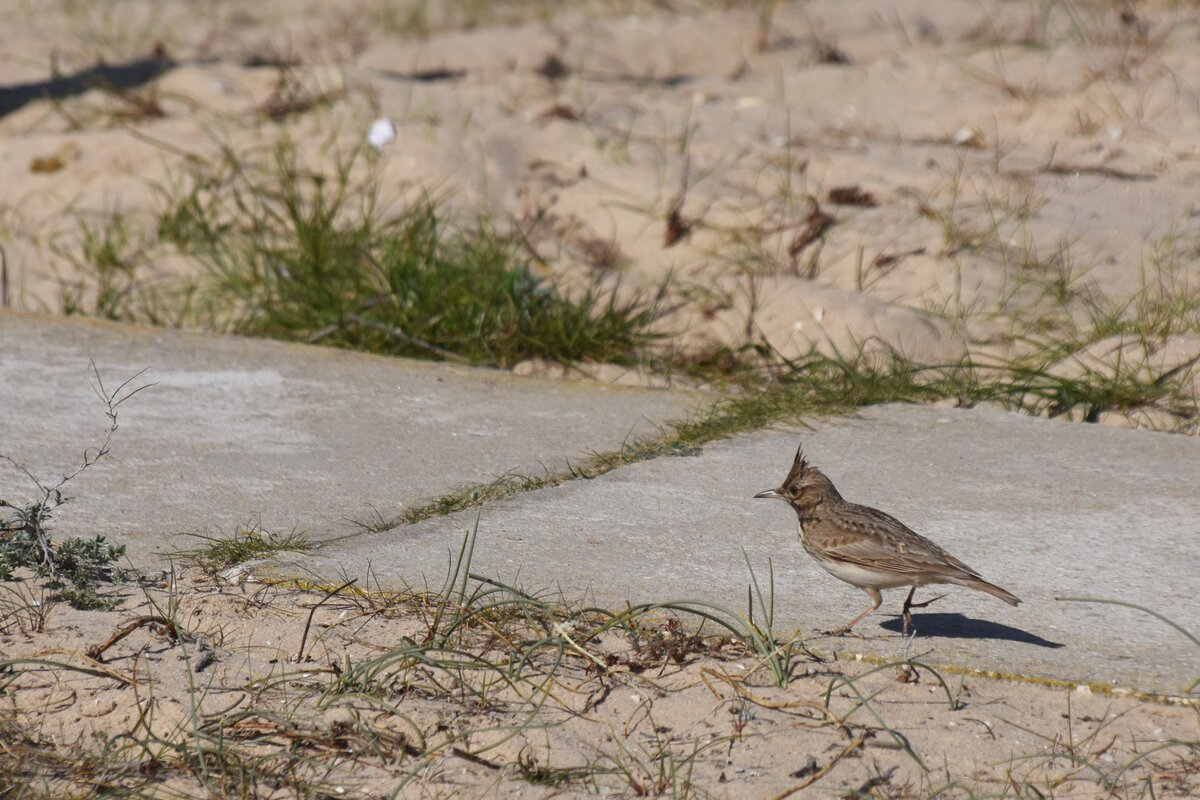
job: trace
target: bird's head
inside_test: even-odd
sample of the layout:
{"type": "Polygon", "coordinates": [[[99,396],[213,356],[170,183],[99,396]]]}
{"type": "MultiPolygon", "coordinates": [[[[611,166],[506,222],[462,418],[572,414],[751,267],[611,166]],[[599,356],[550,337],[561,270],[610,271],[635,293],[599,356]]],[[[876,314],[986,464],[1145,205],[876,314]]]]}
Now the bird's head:
{"type": "Polygon", "coordinates": [[[814,508],[823,503],[842,500],[841,496],[828,477],[814,467],[808,465],[802,454],[802,449],[798,448],[790,471],[779,488],[758,493],[754,498],[771,498],[785,500],[799,512],[814,508]]]}

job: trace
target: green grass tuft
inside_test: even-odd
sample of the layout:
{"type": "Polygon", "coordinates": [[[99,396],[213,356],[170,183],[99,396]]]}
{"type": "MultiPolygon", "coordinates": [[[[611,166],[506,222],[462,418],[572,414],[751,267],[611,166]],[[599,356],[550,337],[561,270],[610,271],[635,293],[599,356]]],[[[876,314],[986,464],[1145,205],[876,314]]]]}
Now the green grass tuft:
{"type": "Polygon", "coordinates": [[[569,363],[585,361],[636,363],[643,349],[656,338],[650,327],[659,314],[655,303],[636,297],[623,299],[616,286],[593,283],[570,296],[538,275],[516,244],[482,223],[463,227],[449,220],[440,206],[426,196],[396,216],[383,219],[375,212],[379,198],[376,184],[357,185],[352,178],[354,159],[342,164],[333,177],[304,171],[289,148],[279,147],[265,172],[240,171],[230,182],[193,177],[191,186],[178,192],[159,218],[158,235],[201,261],[213,278],[208,323],[240,333],[327,344],[370,352],[508,367],[531,357],[569,363]]]}
{"type": "Polygon", "coordinates": [[[257,528],[242,528],[234,536],[225,538],[198,534],[194,535],[205,543],[200,546],[180,553],[184,559],[193,563],[208,572],[215,572],[245,562],[285,551],[304,552],[312,549],[313,545],[301,535],[294,532],[283,535],[276,535],[257,528]]]}

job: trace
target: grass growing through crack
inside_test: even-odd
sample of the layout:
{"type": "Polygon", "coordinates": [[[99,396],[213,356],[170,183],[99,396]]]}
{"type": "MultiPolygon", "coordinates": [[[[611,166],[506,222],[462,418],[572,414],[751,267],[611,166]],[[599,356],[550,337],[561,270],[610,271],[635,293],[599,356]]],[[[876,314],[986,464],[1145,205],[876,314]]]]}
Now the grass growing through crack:
{"type": "Polygon", "coordinates": [[[781,423],[797,422],[806,416],[832,413],[885,402],[916,402],[938,398],[973,385],[966,370],[944,371],[915,367],[899,358],[881,363],[865,356],[857,359],[831,358],[815,354],[805,359],[787,363],[788,372],[764,390],[730,395],[700,411],[690,419],[668,423],[658,435],[625,443],[619,450],[596,454],[571,466],[570,471],[534,476],[508,475],[490,483],[472,485],[407,510],[398,517],[372,529],[382,530],[469,508],[531,490],[557,485],[578,478],[592,478],[626,465],[663,456],[696,454],[703,444],[781,423]]]}
{"type": "Polygon", "coordinates": [[[657,435],[625,443],[619,450],[595,454],[571,465],[568,471],[529,476],[510,474],[486,484],[473,484],[406,510],[394,518],[366,528],[382,531],[580,478],[592,478],[626,465],[663,456],[697,454],[703,444],[778,424],[799,423],[806,417],[833,414],[882,403],[927,403],[950,398],[967,407],[988,403],[1019,412],[1055,417],[1066,416],[1094,422],[1104,411],[1138,409],[1154,403],[1184,422],[1200,418],[1200,409],[1184,385],[1190,380],[1194,363],[1166,367],[1156,373],[1140,367],[1113,371],[1085,364],[1077,374],[1057,372],[1051,364],[1034,359],[1013,361],[972,359],[945,365],[920,365],[893,353],[861,354],[851,357],[813,353],[801,359],[777,359],[778,373],[768,387],[729,395],[686,420],[667,423],[657,435]]]}
{"type": "Polygon", "coordinates": [[[212,536],[204,534],[192,534],[204,543],[192,549],[182,551],[178,554],[185,562],[194,564],[207,572],[215,572],[235,565],[281,552],[304,552],[312,549],[313,545],[300,533],[274,534],[257,527],[242,527],[232,537],[212,536]]]}

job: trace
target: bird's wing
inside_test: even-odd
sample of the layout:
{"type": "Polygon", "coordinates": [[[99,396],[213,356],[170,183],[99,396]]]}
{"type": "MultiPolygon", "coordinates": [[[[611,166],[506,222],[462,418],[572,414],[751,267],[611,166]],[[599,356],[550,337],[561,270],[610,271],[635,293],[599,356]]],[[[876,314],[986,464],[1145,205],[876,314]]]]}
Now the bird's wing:
{"type": "Polygon", "coordinates": [[[956,577],[982,579],[975,571],[931,541],[913,531],[890,515],[869,507],[848,504],[834,517],[825,518],[806,528],[805,538],[827,557],[874,569],[881,569],[900,573],[923,574],[933,573],[956,577]]]}

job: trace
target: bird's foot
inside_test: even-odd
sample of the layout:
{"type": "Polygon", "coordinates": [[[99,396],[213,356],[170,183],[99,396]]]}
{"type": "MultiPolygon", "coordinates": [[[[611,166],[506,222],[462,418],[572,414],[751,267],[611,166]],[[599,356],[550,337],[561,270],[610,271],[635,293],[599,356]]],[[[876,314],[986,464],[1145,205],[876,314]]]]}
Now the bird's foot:
{"type": "Polygon", "coordinates": [[[947,594],[942,594],[920,603],[906,603],[906,609],[917,608],[923,608],[928,606],[934,602],[947,596],[947,594]]]}
{"type": "Polygon", "coordinates": [[[906,600],[902,610],[902,635],[907,637],[912,623],[912,615],[910,610],[913,608],[922,608],[926,607],[940,599],[944,598],[946,594],[939,595],[920,603],[912,603],[912,593],[910,592],[909,596],[906,600]]]}

